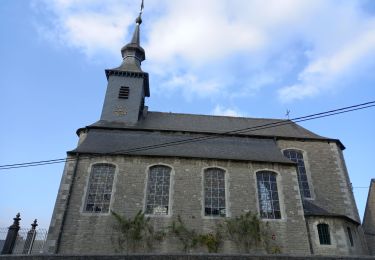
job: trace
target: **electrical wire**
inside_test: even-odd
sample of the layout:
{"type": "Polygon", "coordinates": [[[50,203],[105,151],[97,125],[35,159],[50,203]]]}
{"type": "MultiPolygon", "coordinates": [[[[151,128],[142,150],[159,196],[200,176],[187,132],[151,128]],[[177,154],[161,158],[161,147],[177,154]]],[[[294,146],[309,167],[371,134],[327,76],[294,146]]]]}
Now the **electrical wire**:
{"type": "MultiPolygon", "coordinates": [[[[204,134],[198,137],[189,138],[182,140],[163,143],[152,145],[137,147],[129,149],[123,150],[119,150],[108,153],[96,155],[84,156],[82,158],[83,160],[87,159],[91,159],[98,156],[113,155],[121,153],[122,154],[132,153],[142,151],[172,146],[189,143],[196,142],[213,139],[220,138],[224,135],[242,134],[246,133],[285,125],[290,124],[312,120],[355,111],[369,108],[375,106],[375,101],[372,101],[364,103],[341,108],[299,117],[294,118],[289,120],[279,120],[275,122],[260,125],[246,128],[233,130],[220,133],[204,134]]],[[[40,166],[61,163],[70,161],[76,158],[62,158],[60,159],[55,159],[21,163],[2,165],[0,165],[0,170],[6,170],[20,168],[40,166]]]]}

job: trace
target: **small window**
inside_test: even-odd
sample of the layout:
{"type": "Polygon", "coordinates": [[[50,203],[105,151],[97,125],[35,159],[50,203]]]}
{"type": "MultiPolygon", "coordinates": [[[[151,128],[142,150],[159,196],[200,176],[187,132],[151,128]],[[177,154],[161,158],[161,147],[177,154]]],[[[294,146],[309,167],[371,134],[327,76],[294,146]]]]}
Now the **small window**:
{"type": "Polygon", "coordinates": [[[350,227],[347,227],[348,239],[349,237],[350,245],[353,247],[354,246],[352,234],[350,227]]]}
{"type": "Polygon", "coordinates": [[[323,245],[330,245],[331,243],[330,236],[329,225],[324,223],[322,223],[317,225],[318,232],[320,244],[323,245]]]}
{"type": "Polygon", "coordinates": [[[170,178],[171,168],[166,166],[159,165],[157,166],[150,167],[148,178],[146,200],[146,206],[145,213],[155,215],[168,215],[169,211],[169,198],[170,182],[170,178]]]}
{"type": "Polygon", "coordinates": [[[271,171],[260,171],[256,173],[257,177],[258,194],[260,213],[261,218],[270,219],[280,219],[281,217],[280,204],[278,196],[278,193],[276,177],[276,173],[271,171]]]}
{"type": "Polygon", "coordinates": [[[303,198],[311,198],[311,194],[308,181],[306,172],[306,168],[304,162],[303,154],[299,151],[293,150],[284,150],[284,156],[288,158],[292,161],[297,163],[297,171],[299,186],[300,190],[302,194],[303,198]]]}
{"type": "Polygon", "coordinates": [[[225,187],[225,171],[221,169],[217,168],[209,168],[204,171],[204,211],[205,216],[214,216],[225,217],[226,215],[225,187]]]}
{"type": "Polygon", "coordinates": [[[118,98],[123,99],[128,99],[129,95],[129,87],[125,86],[121,86],[119,92],[118,98]]]}
{"type": "Polygon", "coordinates": [[[115,171],[115,166],[110,164],[96,164],[92,166],[90,175],[84,212],[103,213],[108,213],[110,204],[113,183],[115,171]]]}

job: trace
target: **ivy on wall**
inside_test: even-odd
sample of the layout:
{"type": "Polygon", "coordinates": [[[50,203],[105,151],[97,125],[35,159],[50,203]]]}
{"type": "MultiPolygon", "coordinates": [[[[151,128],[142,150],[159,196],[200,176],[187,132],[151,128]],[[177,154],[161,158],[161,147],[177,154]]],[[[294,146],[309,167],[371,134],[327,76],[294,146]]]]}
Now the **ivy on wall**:
{"type": "Polygon", "coordinates": [[[267,222],[261,221],[257,215],[250,212],[230,219],[225,220],[217,224],[214,231],[207,233],[199,233],[194,229],[187,227],[181,216],[177,216],[177,219],[173,220],[171,225],[161,230],[155,231],[153,226],[150,222],[150,218],[146,217],[140,210],[133,218],[126,218],[112,211],[112,215],[116,221],[115,230],[120,232],[115,232],[117,235],[117,244],[120,251],[132,252],[143,251],[154,248],[155,244],[159,243],[167,237],[177,238],[181,245],[181,250],[188,253],[199,246],[204,246],[209,253],[218,253],[222,247],[224,240],[232,241],[238,248],[240,252],[248,253],[256,251],[270,253],[274,254],[282,252],[281,247],[277,244],[275,235],[272,232],[267,222]]]}
{"type": "Polygon", "coordinates": [[[198,243],[198,235],[194,229],[189,229],[185,224],[182,219],[180,215],[177,216],[177,221],[175,220],[173,221],[171,226],[168,227],[169,231],[169,234],[174,236],[177,237],[182,245],[182,248],[184,252],[188,252],[192,249],[196,247],[198,243]]]}
{"type": "Polygon", "coordinates": [[[116,243],[119,251],[134,252],[139,250],[152,249],[157,242],[161,242],[164,238],[166,234],[163,230],[155,231],[153,226],[150,222],[150,218],[146,217],[140,210],[133,218],[126,218],[113,211],[110,211],[116,222],[114,229],[120,232],[116,232],[117,236],[116,243]]]}

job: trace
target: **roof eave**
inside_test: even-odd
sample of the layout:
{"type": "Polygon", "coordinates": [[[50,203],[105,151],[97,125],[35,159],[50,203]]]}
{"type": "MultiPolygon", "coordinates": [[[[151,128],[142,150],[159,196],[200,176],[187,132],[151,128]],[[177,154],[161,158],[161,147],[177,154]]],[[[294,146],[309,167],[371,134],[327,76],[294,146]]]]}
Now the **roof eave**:
{"type": "MultiPolygon", "coordinates": [[[[70,150],[72,151],[67,151],[67,154],[70,155],[83,154],[97,156],[110,156],[114,155],[121,156],[135,156],[154,157],[159,157],[161,156],[151,155],[136,154],[126,153],[118,153],[114,154],[110,153],[87,152],[78,152],[75,150],[70,150]]],[[[255,160],[235,159],[224,159],[212,157],[208,157],[203,159],[221,160],[224,161],[228,160],[230,161],[247,162],[252,161],[250,162],[267,163],[274,163],[283,165],[294,166],[296,165],[296,163],[291,161],[289,162],[280,162],[261,160],[255,160]]],[[[172,158],[170,157],[194,159],[202,158],[200,157],[181,156],[175,155],[164,155],[161,157],[167,157],[172,158]]]]}
{"type": "Polygon", "coordinates": [[[345,150],[345,147],[341,142],[339,139],[323,138],[313,138],[303,137],[305,138],[297,137],[273,136],[261,135],[251,135],[231,134],[227,134],[213,133],[194,131],[185,131],[169,129],[164,130],[156,129],[149,129],[133,127],[128,128],[120,127],[113,127],[99,126],[89,125],[91,126],[87,126],[84,128],[79,128],[77,131],[77,135],[79,130],[84,129],[103,129],[120,130],[127,131],[125,130],[140,131],[152,131],[173,132],[192,133],[196,134],[219,135],[232,136],[245,137],[245,136],[257,138],[277,139],[292,140],[301,140],[306,141],[304,140],[314,141],[333,142],[337,143],[341,150],[345,150]]]}
{"type": "Polygon", "coordinates": [[[308,213],[303,214],[308,217],[324,217],[339,218],[343,218],[350,222],[355,223],[357,225],[361,225],[361,223],[345,215],[337,214],[329,214],[331,213],[325,214],[320,214],[308,213]]]}

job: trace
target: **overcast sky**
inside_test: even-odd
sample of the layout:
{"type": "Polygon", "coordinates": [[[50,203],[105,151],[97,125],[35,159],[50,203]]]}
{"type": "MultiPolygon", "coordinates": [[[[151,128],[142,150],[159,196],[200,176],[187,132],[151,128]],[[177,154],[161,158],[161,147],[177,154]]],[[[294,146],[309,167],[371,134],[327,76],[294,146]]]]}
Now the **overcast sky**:
{"type": "MultiPolygon", "coordinates": [[[[271,118],[284,118],[288,109],[292,118],[375,100],[375,1],[371,0],[205,0],[182,0],[176,1],[146,0],[141,31],[141,44],[145,50],[147,59],[141,67],[150,74],[151,97],[145,101],[151,111],[271,118]]],[[[6,164],[64,158],[66,151],[74,149],[77,141],[75,130],[99,120],[106,87],[104,69],[116,67],[121,63],[120,48],[130,40],[140,3],[132,0],[2,0],[0,6],[0,109],[1,117],[0,140],[0,164],[6,164]]],[[[38,218],[42,227],[48,228],[63,168],[62,164],[0,171],[0,227],[9,226],[15,214],[20,211],[23,225],[28,228],[34,218],[38,218]]],[[[346,147],[345,156],[359,211],[362,218],[367,195],[370,179],[375,177],[375,173],[371,165],[374,160],[375,107],[333,117],[306,122],[301,125],[320,135],[340,139],[346,147]]]]}

